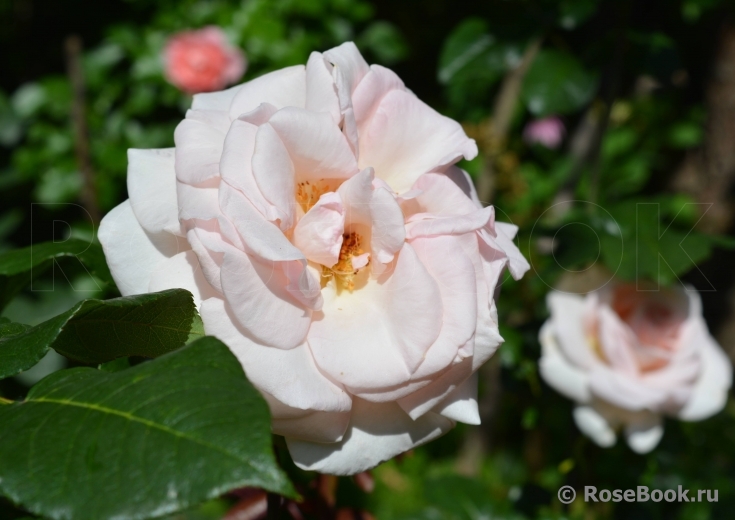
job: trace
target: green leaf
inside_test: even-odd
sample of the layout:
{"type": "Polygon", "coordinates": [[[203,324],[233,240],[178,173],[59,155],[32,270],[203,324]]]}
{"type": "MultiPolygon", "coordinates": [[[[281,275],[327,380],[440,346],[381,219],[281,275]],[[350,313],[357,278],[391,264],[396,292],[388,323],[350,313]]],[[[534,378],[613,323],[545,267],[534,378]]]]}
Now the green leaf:
{"type": "Polygon", "coordinates": [[[522,98],[529,111],[539,117],[557,114],[562,114],[574,112],[585,106],[592,98],[597,87],[597,76],[585,70],[576,58],[570,54],[555,50],[543,50],[538,55],[531,66],[524,80],[522,91],[522,98]]]}
{"type": "Polygon", "coordinates": [[[485,21],[477,18],[469,18],[459,25],[446,40],[440,57],[437,77],[439,82],[446,85],[450,103],[455,109],[467,111],[479,107],[486,106],[492,97],[490,90],[502,77],[506,70],[516,65],[521,60],[522,48],[517,43],[500,41],[489,31],[485,21]]]}
{"type": "Polygon", "coordinates": [[[102,282],[114,285],[100,245],[79,239],[71,238],[63,242],[46,242],[19,249],[13,250],[0,254],[0,311],[21,290],[35,278],[40,275],[59,260],[65,258],[75,258],[102,282]]]}
{"type": "Polygon", "coordinates": [[[269,412],[266,403],[244,376],[240,363],[223,343],[207,336],[176,352],[123,371],[111,373],[89,368],[77,368],[54,373],[32,388],[25,401],[0,407],[0,492],[33,513],[54,519],[96,520],[103,518],[138,519],[160,516],[180,510],[239,487],[249,486],[294,496],[293,488],[276,464],[272,453],[269,412]]]}
{"type": "Polygon", "coordinates": [[[473,18],[466,20],[455,29],[446,40],[439,61],[438,80],[445,85],[461,70],[466,67],[474,60],[480,56],[495,42],[495,38],[488,33],[487,25],[482,19],[473,18]]]}
{"type": "Polygon", "coordinates": [[[561,0],[559,3],[559,15],[558,22],[561,27],[567,30],[571,30],[575,29],[595,13],[598,8],[599,0],[561,0]]]}
{"type": "Polygon", "coordinates": [[[30,326],[23,324],[11,322],[10,320],[4,317],[0,317],[0,339],[16,335],[24,332],[30,328],[30,326]]]}
{"type": "Polygon", "coordinates": [[[183,289],[173,289],[162,292],[123,297],[109,300],[84,300],[66,312],[21,333],[0,339],[0,377],[7,377],[28,369],[40,360],[50,347],[65,356],[87,364],[102,364],[120,357],[135,356],[154,358],[179,348],[193,339],[203,337],[203,328],[195,307],[191,293],[183,289]]]}

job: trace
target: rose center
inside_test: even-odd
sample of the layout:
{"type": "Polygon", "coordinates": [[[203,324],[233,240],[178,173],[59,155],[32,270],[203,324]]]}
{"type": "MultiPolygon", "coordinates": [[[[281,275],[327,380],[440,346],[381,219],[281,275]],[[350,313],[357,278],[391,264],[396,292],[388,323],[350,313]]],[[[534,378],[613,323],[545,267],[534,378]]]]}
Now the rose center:
{"type": "Polygon", "coordinates": [[[355,289],[355,279],[362,269],[368,267],[370,262],[368,256],[362,248],[362,239],[360,235],[354,232],[343,234],[343,242],[340,250],[338,262],[331,267],[322,266],[322,277],[324,284],[331,279],[335,279],[338,289],[345,289],[351,292],[355,289]]]}
{"type": "Polygon", "coordinates": [[[331,190],[329,184],[324,181],[324,179],[321,179],[317,182],[304,181],[298,183],[296,187],[296,201],[301,207],[304,213],[308,212],[318,201],[320,197],[331,190]]]}

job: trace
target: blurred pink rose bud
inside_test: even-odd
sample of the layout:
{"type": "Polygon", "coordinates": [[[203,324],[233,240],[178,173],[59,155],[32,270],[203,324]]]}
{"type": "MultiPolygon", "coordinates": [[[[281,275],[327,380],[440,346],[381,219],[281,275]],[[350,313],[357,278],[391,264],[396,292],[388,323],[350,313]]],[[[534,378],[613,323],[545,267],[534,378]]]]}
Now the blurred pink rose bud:
{"type": "Polygon", "coordinates": [[[553,116],[542,119],[535,120],[528,123],[524,130],[523,136],[525,141],[529,144],[540,144],[546,148],[555,149],[559,147],[562,142],[565,135],[565,127],[562,121],[557,117],[553,116]]]}
{"type": "Polygon", "coordinates": [[[601,446],[608,447],[615,443],[617,430],[623,429],[631,450],[645,454],[657,445],[663,434],[662,416],[666,415],[689,421],[702,420],[720,411],[725,405],[732,379],[732,367],[728,358],[709,333],[703,317],[699,295],[692,289],[638,290],[634,284],[619,284],[589,294],[585,297],[553,291],[548,298],[551,316],[541,329],[542,356],[540,362],[540,374],[551,387],[578,403],[573,417],[580,430],[601,446]]]}
{"type": "Polygon", "coordinates": [[[229,44],[222,30],[214,25],[202,29],[177,33],[169,39],[164,50],[165,75],[168,81],[180,89],[190,94],[219,90],[239,80],[246,70],[246,61],[244,53],[239,49],[229,44]]]}

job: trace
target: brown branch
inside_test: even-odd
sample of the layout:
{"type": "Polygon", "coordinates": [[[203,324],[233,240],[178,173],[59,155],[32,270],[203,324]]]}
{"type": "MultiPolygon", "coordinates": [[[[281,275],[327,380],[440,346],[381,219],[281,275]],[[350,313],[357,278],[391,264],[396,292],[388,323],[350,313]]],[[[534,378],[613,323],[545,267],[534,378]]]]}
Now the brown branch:
{"type": "Polygon", "coordinates": [[[494,162],[504,147],[516,105],[521,92],[523,80],[540,49],[542,41],[540,37],[531,41],[527,47],[522,58],[517,67],[508,72],[495,99],[492,118],[489,122],[488,134],[492,143],[491,149],[485,158],[485,163],[477,183],[478,196],[483,203],[488,204],[492,197],[494,189],[494,162]]]}
{"type": "Polygon", "coordinates": [[[72,35],[65,40],[65,49],[67,69],[67,73],[72,89],[72,98],[71,115],[74,138],[76,162],[84,184],[79,198],[95,224],[100,221],[101,215],[97,200],[97,194],[95,178],[90,156],[89,137],[86,118],[84,73],[81,60],[82,48],[82,41],[78,36],[72,35]]]}
{"type": "MultiPolygon", "coordinates": [[[[688,155],[675,175],[671,186],[674,190],[690,194],[697,202],[711,205],[698,224],[701,230],[718,234],[728,233],[735,225],[735,202],[732,198],[732,190],[735,185],[735,22],[724,23],[710,81],[706,93],[707,117],[705,137],[701,147],[688,155]]],[[[735,288],[731,277],[729,292],[718,304],[726,307],[725,318],[716,334],[717,339],[735,363],[735,288]]]]}
{"type": "Polygon", "coordinates": [[[700,149],[689,154],[673,178],[672,188],[690,194],[700,203],[714,204],[704,216],[701,223],[702,229],[714,233],[724,233],[733,225],[735,218],[735,206],[729,196],[730,190],[735,182],[735,24],[728,24],[723,29],[711,80],[706,93],[706,100],[708,115],[704,142],[700,149]]]}

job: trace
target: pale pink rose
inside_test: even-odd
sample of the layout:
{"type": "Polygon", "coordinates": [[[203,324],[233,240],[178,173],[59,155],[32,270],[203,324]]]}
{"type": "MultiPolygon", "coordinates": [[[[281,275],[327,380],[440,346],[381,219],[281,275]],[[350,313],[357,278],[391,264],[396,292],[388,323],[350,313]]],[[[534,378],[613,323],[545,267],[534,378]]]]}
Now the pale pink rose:
{"type": "Polygon", "coordinates": [[[540,144],[550,149],[555,149],[560,146],[564,138],[566,130],[564,124],[558,117],[553,116],[542,119],[534,120],[528,123],[525,128],[523,133],[523,137],[526,142],[530,144],[540,144]]]}
{"type": "Polygon", "coordinates": [[[478,424],[476,371],[501,344],[494,298],[500,277],[506,266],[517,279],[530,267],[512,242],[516,227],[494,221],[494,208],[482,208],[466,173],[452,165],[462,157],[474,158],[478,148],[457,123],[435,112],[410,92],[393,72],[379,65],[368,66],[352,42],[322,53],[312,53],[307,65],[285,68],[225,91],[194,96],[193,106],[175,132],[175,150],[129,150],[128,199],[104,218],[99,235],[115,280],[123,295],[183,287],[195,294],[207,333],[223,340],[239,358],[248,377],[271,405],[274,432],[285,436],[294,461],[302,468],[337,474],[355,474],[445,433],[459,421],[478,424]]]}
{"type": "Polygon", "coordinates": [[[214,25],[199,30],[185,31],[176,34],[169,39],[164,50],[164,67],[166,79],[178,88],[190,94],[219,90],[239,80],[245,72],[246,64],[244,53],[239,49],[229,44],[222,30],[214,25]]]}
{"type": "Polygon", "coordinates": [[[585,297],[553,291],[548,298],[551,316],[541,329],[542,356],[540,362],[540,374],[551,387],[578,403],[573,416],[579,429],[601,446],[608,447],[616,442],[617,431],[623,429],[630,448],[639,453],[649,452],[657,445],[663,434],[662,416],[666,415],[689,421],[702,420],[720,411],[725,405],[732,379],[732,367],[727,357],[709,333],[703,317],[699,295],[692,289],[639,290],[636,285],[620,283],[591,293],[585,297]]]}

